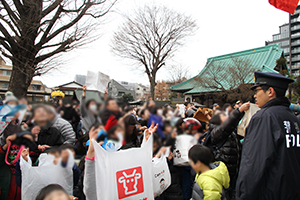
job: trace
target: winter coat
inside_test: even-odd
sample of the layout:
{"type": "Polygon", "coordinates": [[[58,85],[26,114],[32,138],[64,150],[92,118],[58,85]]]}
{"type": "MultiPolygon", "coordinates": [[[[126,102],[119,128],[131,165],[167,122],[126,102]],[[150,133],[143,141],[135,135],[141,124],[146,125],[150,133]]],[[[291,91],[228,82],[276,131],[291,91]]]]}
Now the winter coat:
{"type": "Polygon", "coordinates": [[[37,144],[40,145],[58,146],[62,145],[64,140],[61,134],[57,128],[50,126],[46,126],[48,127],[41,127],[40,133],[38,135],[38,139],[37,144]]]}
{"type": "Polygon", "coordinates": [[[84,185],[83,184],[84,177],[82,175],[79,179],[78,183],[75,187],[74,185],[73,194],[73,195],[79,199],[80,200],[85,200],[86,198],[84,193],[83,192],[84,185]]]}
{"type": "Polygon", "coordinates": [[[213,124],[210,125],[210,135],[211,133],[210,139],[207,144],[216,145],[222,145],[215,153],[215,160],[217,161],[221,161],[225,163],[228,169],[230,176],[231,180],[232,179],[236,178],[238,171],[240,161],[241,149],[240,143],[237,138],[235,131],[241,118],[243,117],[244,113],[242,113],[237,109],[232,112],[227,120],[221,125],[217,126],[213,124]]]}
{"type": "Polygon", "coordinates": [[[62,107],[61,111],[63,111],[63,115],[62,118],[66,120],[72,124],[78,124],[80,120],[80,116],[79,115],[74,108],[70,106],[71,107],[62,107]]]}
{"type": "Polygon", "coordinates": [[[151,114],[149,119],[148,122],[148,127],[150,127],[154,121],[155,126],[157,124],[158,124],[157,133],[160,137],[161,138],[165,138],[165,136],[163,132],[163,126],[164,126],[163,122],[163,118],[161,116],[153,114],[151,114]]]}
{"type": "Polygon", "coordinates": [[[5,162],[5,157],[6,151],[3,150],[1,145],[0,150],[0,185],[0,199],[6,200],[8,199],[9,191],[12,175],[10,168],[5,162]]]}
{"type": "Polygon", "coordinates": [[[174,166],[172,162],[168,161],[168,164],[171,176],[171,184],[168,188],[168,189],[164,191],[164,194],[165,200],[181,200],[183,199],[182,186],[182,168],[177,166],[174,166]]]}
{"type": "Polygon", "coordinates": [[[55,116],[53,120],[52,121],[52,127],[56,128],[59,131],[63,138],[63,143],[68,143],[73,145],[75,142],[75,133],[70,123],[64,119],[60,118],[56,116],[55,116]]]}
{"type": "Polygon", "coordinates": [[[289,108],[290,103],[287,98],[282,97],[273,99],[266,103],[252,118],[246,130],[243,144],[243,148],[240,171],[236,187],[236,199],[254,199],[258,200],[262,199],[283,200],[291,200],[300,199],[300,140],[300,121],[292,112],[289,108]]]}
{"type": "MultiPolygon", "coordinates": [[[[222,196],[223,188],[227,189],[229,186],[230,179],[228,171],[226,165],[222,162],[215,162],[210,166],[211,170],[209,170],[203,173],[197,175],[195,179],[197,185],[201,187],[196,191],[193,191],[193,199],[210,200],[220,200],[222,196]]],[[[193,187],[196,188],[198,187],[193,187]]]]}
{"type": "Polygon", "coordinates": [[[86,97],[84,96],[81,97],[80,106],[81,115],[82,125],[82,130],[87,133],[91,127],[96,121],[101,122],[101,119],[97,116],[94,115],[91,111],[86,108],[86,97]]]}

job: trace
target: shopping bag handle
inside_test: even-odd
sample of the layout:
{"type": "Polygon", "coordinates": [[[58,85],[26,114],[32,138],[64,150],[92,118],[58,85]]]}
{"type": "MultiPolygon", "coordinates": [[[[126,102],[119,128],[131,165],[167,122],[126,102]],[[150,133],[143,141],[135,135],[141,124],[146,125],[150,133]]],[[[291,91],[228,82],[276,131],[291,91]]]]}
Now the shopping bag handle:
{"type": "Polygon", "coordinates": [[[11,165],[15,164],[20,157],[22,150],[26,147],[23,145],[22,144],[18,152],[16,158],[12,161],[14,162],[9,163],[7,159],[8,158],[8,154],[11,146],[11,140],[10,142],[9,140],[8,145],[5,158],[5,162],[7,165],[11,165]]]}

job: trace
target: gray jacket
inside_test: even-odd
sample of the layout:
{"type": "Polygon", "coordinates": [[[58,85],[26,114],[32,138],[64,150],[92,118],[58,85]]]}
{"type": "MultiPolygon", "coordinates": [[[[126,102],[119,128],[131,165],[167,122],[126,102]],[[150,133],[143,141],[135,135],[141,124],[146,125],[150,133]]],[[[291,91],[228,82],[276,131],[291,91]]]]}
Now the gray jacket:
{"type": "Polygon", "coordinates": [[[64,142],[64,143],[68,143],[73,145],[75,142],[75,133],[70,123],[64,119],[56,116],[55,117],[52,121],[52,127],[54,127],[58,129],[58,130],[61,134],[63,138],[64,142]]]}
{"type": "Polygon", "coordinates": [[[95,116],[92,112],[87,109],[85,103],[86,105],[86,97],[84,96],[81,97],[80,107],[82,123],[82,128],[83,132],[88,132],[91,126],[97,121],[101,122],[101,120],[98,115],[96,118],[95,116]]]}
{"type": "Polygon", "coordinates": [[[96,191],[97,190],[96,185],[95,167],[95,161],[87,160],[85,160],[84,180],[84,184],[83,182],[84,187],[83,190],[86,197],[86,200],[97,200],[97,196],[96,191]]]}

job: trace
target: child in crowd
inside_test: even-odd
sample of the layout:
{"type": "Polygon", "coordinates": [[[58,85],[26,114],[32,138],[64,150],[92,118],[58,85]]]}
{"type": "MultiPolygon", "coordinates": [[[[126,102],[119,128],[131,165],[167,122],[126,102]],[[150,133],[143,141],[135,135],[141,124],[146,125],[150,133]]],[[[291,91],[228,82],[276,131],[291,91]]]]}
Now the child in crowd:
{"type": "Polygon", "coordinates": [[[230,180],[228,171],[226,165],[222,162],[217,162],[213,163],[214,159],[212,152],[208,147],[199,144],[193,146],[189,151],[188,155],[190,160],[191,166],[197,174],[195,179],[200,188],[194,186],[193,199],[216,200],[221,199],[222,195],[223,188],[228,189],[230,180]],[[196,191],[195,188],[199,188],[196,191]]]}
{"type": "MultiPolygon", "coordinates": [[[[105,149],[117,150],[121,148],[124,135],[124,133],[123,129],[119,124],[118,126],[118,122],[112,115],[107,121],[106,125],[105,125],[103,129],[103,126],[98,126],[98,124],[96,124],[93,126],[94,128],[98,127],[97,130],[99,130],[97,138],[98,143],[99,142],[103,141],[103,143],[102,147],[105,149]]],[[[90,142],[91,141],[87,141],[86,146],[89,146],[90,142]]]]}
{"type": "Polygon", "coordinates": [[[164,121],[163,132],[164,130],[164,135],[167,137],[171,134],[173,129],[172,128],[170,121],[164,121]]]}
{"type": "Polygon", "coordinates": [[[75,198],[72,196],[68,195],[64,188],[61,186],[57,184],[51,184],[41,189],[38,194],[35,200],[75,200],[79,198],[75,198]]]}

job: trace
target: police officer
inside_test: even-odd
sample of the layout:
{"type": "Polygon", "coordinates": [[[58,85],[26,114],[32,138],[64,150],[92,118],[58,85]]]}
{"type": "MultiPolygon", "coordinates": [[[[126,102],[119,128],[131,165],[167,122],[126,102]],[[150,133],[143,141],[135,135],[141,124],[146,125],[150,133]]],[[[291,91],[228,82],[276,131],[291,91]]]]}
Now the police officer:
{"type": "Polygon", "coordinates": [[[260,109],[252,118],[246,131],[243,145],[243,149],[239,175],[236,188],[237,192],[236,199],[259,200],[257,199],[278,200],[290,200],[300,199],[300,124],[297,118],[289,108],[290,104],[289,100],[284,96],[289,84],[294,81],[279,74],[255,72],[256,83],[251,89],[255,91],[255,98],[260,109]]]}

